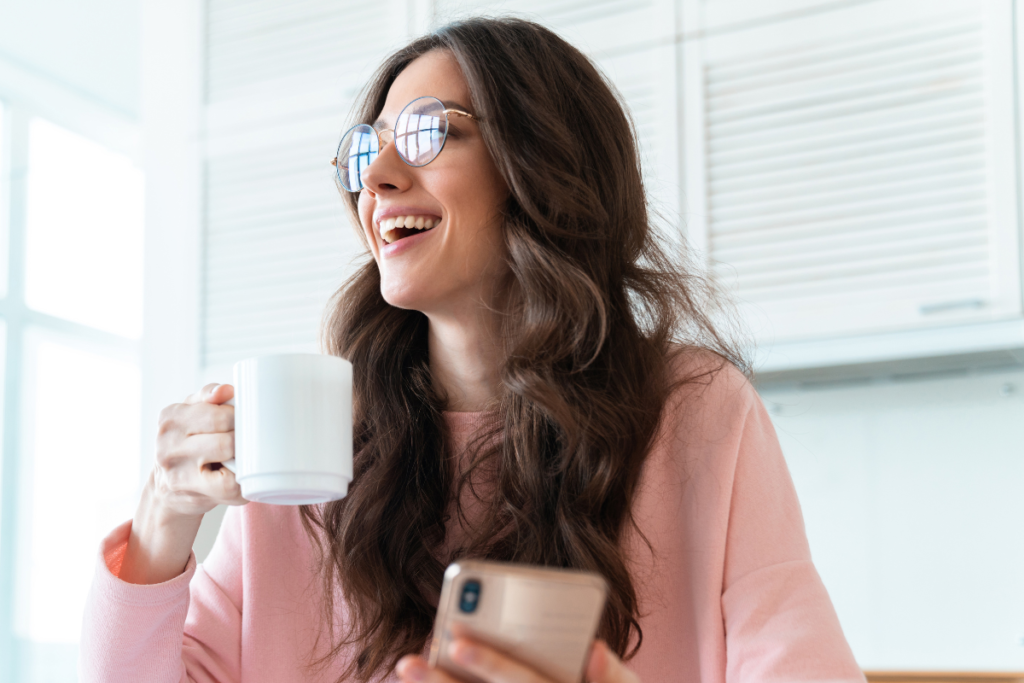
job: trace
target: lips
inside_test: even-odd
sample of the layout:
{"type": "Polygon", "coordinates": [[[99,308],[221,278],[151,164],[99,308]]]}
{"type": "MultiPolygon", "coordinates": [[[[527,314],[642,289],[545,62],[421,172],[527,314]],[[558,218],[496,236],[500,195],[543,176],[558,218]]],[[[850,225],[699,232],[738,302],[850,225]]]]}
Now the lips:
{"type": "Polygon", "coordinates": [[[440,218],[432,215],[415,215],[410,214],[386,217],[380,220],[379,229],[382,238],[387,245],[418,232],[431,229],[440,222],[440,218]]]}

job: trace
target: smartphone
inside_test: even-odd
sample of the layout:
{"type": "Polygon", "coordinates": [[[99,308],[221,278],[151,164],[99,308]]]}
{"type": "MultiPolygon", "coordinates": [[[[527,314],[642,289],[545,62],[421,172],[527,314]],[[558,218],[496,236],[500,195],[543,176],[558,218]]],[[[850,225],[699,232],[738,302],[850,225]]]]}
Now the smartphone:
{"type": "Polygon", "coordinates": [[[446,570],[431,642],[429,661],[431,665],[472,683],[481,681],[457,665],[448,657],[448,647],[457,635],[465,635],[484,643],[532,667],[540,673],[559,683],[580,683],[606,600],[608,587],[605,579],[596,573],[482,561],[460,561],[450,564],[446,570]]]}

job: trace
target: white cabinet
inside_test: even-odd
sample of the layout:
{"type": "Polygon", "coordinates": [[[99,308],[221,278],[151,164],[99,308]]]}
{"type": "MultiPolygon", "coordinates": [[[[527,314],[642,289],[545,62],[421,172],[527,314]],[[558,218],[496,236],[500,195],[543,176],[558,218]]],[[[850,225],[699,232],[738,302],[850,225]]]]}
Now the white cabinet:
{"type": "Polygon", "coordinates": [[[748,1],[710,0],[689,3],[683,49],[685,214],[695,242],[704,247],[716,278],[734,294],[763,351],[763,368],[769,371],[989,350],[995,323],[1013,346],[1022,346],[1020,254],[1016,154],[1012,3],[1008,0],[960,1],[885,0],[779,15],[770,20],[757,20],[764,8],[748,1]],[[721,23],[722,7],[729,7],[733,28],[699,30],[710,16],[721,23]]]}
{"type": "Polygon", "coordinates": [[[578,0],[434,0],[434,24],[440,24],[470,16],[514,16],[533,20],[548,26],[585,52],[592,55],[640,49],[658,43],[672,42],[678,30],[676,0],[593,0],[582,2],[578,0]]]}
{"type": "Polygon", "coordinates": [[[643,174],[651,207],[659,214],[655,219],[673,226],[678,226],[681,189],[680,168],[680,144],[678,102],[677,49],[673,44],[654,44],[627,52],[594,57],[598,66],[618,90],[633,120],[640,143],[643,174]]]}
{"type": "Polygon", "coordinates": [[[828,11],[842,5],[849,5],[866,0],[701,0],[691,3],[690,11],[694,13],[685,24],[688,32],[709,32],[738,29],[767,21],[786,20],[817,12],[828,11]]]}

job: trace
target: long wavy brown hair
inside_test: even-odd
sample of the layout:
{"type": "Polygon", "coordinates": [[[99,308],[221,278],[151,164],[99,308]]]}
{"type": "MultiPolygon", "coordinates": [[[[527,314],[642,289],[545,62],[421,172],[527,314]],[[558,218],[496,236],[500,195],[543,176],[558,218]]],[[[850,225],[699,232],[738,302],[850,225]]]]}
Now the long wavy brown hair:
{"type": "MultiPolygon", "coordinates": [[[[708,283],[684,265],[686,257],[665,247],[648,209],[634,127],[611,86],[587,57],[548,29],[526,20],[477,18],[446,25],[389,56],[368,86],[355,120],[372,123],[382,111],[390,85],[411,61],[433,50],[449,50],[462,68],[486,145],[510,192],[502,222],[508,276],[503,288],[501,391],[492,430],[475,438],[466,466],[446,452],[445,399],[431,379],[427,342],[428,319],[420,312],[392,307],[381,297],[379,268],[369,259],[334,295],[323,320],[323,350],[349,359],[354,365],[354,479],[345,500],[302,508],[303,523],[320,553],[325,631],[331,651],[313,664],[320,667],[352,651],[344,675],[366,680],[387,674],[402,655],[422,652],[430,635],[446,564],[458,556],[590,570],[605,576],[611,589],[599,633],[619,655],[632,656],[641,645],[640,606],[621,541],[632,522],[631,504],[668,395],[684,378],[673,369],[673,355],[704,347],[745,368],[735,346],[714,326],[707,311],[714,295],[708,283]],[[445,551],[450,525],[463,521],[459,500],[475,471],[494,483],[466,541],[445,551]],[[335,612],[338,599],[346,601],[348,618],[339,626],[335,612]]],[[[358,223],[357,194],[345,194],[358,223]]]]}

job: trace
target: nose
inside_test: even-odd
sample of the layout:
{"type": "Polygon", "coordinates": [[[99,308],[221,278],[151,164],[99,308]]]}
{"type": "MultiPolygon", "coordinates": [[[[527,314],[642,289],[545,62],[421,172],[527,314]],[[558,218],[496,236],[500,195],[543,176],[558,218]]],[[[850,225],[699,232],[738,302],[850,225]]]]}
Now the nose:
{"type": "Polygon", "coordinates": [[[376,194],[399,192],[409,189],[412,183],[411,169],[400,157],[394,144],[386,144],[393,141],[393,131],[382,131],[380,138],[380,151],[376,159],[363,170],[361,179],[365,188],[376,194]]]}

